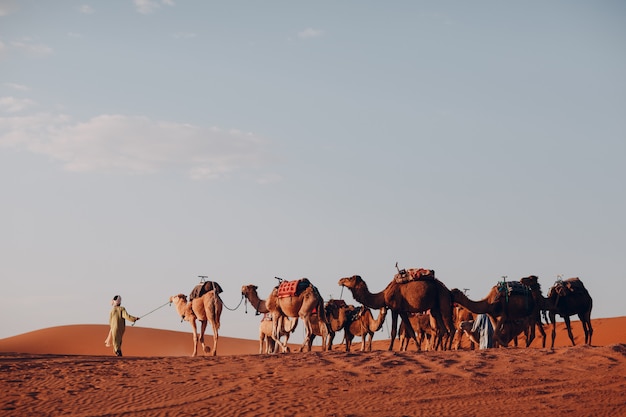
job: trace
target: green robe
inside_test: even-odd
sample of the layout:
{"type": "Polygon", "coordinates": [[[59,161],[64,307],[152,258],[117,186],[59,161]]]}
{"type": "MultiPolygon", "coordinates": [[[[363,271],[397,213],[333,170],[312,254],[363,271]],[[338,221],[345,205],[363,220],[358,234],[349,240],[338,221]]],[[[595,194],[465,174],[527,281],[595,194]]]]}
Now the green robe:
{"type": "Polygon", "coordinates": [[[121,351],[122,339],[123,335],[125,331],[125,319],[134,322],[138,319],[137,318],[129,314],[124,307],[120,306],[114,306],[110,313],[110,324],[113,347],[115,352],[121,351]]]}

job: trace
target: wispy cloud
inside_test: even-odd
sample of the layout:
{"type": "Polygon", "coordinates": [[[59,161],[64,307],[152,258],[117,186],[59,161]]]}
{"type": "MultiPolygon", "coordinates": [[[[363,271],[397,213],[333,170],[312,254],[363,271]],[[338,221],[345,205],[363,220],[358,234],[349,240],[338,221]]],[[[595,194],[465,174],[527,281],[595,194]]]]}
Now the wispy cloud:
{"type": "MultiPolygon", "coordinates": [[[[209,128],[180,123],[153,120],[149,118],[120,115],[100,115],[84,122],[74,122],[67,115],[42,113],[37,115],[0,117],[0,146],[6,146],[45,155],[61,163],[65,170],[77,172],[102,172],[152,174],[167,169],[179,170],[194,180],[223,178],[238,174],[245,174],[263,168],[269,161],[268,143],[260,137],[252,133],[213,127],[209,128]]],[[[277,177],[265,176],[259,182],[265,183],[277,177]]]]}
{"type": "Polygon", "coordinates": [[[14,0],[0,0],[0,17],[6,16],[14,12],[18,8],[17,6],[17,2],[14,0]]]}
{"type": "Polygon", "coordinates": [[[14,90],[21,91],[30,91],[30,87],[29,87],[25,85],[14,83],[8,82],[3,84],[6,86],[14,90]]]}
{"type": "Polygon", "coordinates": [[[95,13],[95,9],[92,6],[88,5],[81,5],[79,8],[79,12],[85,14],[93,14],[95,13]]]}
{"type": "Polygon", "coordinates": [[[22,111],[32,106],[36,103],[32,100],[28,99],[21,99],[10,96],[11,97],[0,97],[0,111],[8,113],[14,113],[22,111]]]}
{"type": "Polygon", "coordinates": [[[28,56],[38,58],[44,57],[50,55],[54,52],[52,48],[42,43],[35,42],[35,41],[29,38],[22,38],[24,39],[14,40],[10,42],[10,49],[18,51],[28,56]]]}
{"type": "Polygon", "coordinates": [[[161,2],[154,0],[133,0],[133,2],[137,11],[142,14],[149,14],[154,12],[161,7],[161,3],[167,6],[175,6],[175,2],[172,0],[161,0],[161,2]]]}
{"type": "Polygon", "coordinates": [[[310,28],[306,28],[308,29],[303,30],[298,33],[298,37],[302,39],[308,39],[315,38],[323,36],[324,32],[322,30],[310,28]]]}

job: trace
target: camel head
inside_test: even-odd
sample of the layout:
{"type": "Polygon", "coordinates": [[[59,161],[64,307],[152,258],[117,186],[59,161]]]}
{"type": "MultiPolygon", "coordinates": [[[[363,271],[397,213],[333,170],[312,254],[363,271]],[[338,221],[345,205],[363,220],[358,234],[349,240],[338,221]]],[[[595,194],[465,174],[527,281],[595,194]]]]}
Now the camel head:
{"type": "Polygon", "coordinates": [[[356,284],[362,283],[364,282],[360,276],[358,275],[353,275],[355,276],[342,278],[338,281],[338,285],[346,287],[350,289],[354,288],[358,285],[356,284]]]}
{"type": "Polygon", "coordinates": [[[250,293],[255,292],[255,294],[258,288],[256,285],[243,285],[241,291],[242,295],[247,297],[250,293]]]}
{"type": "Polygon", "coordinates": [[[169,298],[169,302],[171,303],[178,304],[181,302],[183,303],[187,303],[187,296],[181,293],[181,294],[176,295],[169,298]]]}
{"type": "Polygon", "coordinates": [[[533,290],[542,290],[538,281],[538,277],[534,275],[529,275],[531,276],[521,278],[520,281],[523,284],[527,286],[533,290]]]}
{"type": "Polygon", "coordinates": [[[177,295],[170,297],[169,301],[175,305],[183,321],[194,317],[191,304],[187,302],[187,296],[181,293],[177,295]]]}

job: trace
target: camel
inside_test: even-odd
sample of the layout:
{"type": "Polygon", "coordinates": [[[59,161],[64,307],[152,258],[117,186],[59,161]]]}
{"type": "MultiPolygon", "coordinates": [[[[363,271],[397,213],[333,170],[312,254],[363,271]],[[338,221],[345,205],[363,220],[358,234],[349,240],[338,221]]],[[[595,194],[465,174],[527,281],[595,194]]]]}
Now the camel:
{"type": "Polygon", "coordinates": [[[383,306],[379,311],[378,319],[374,319],[371,310],[365,306],[361,306],[354,310],[349,316],[348,321],[344,328],[346,348],[346,352],[350,352],[352,343],[354,336],[360,336],[362,340],[360,352],[372,351],[372,344],[374,333],[379,330],[382,326],[388,310],[383,306]],[[368,335],[369,337],[369,344],[368,341],[368,335]]]}
{"type": "Polygon", "coordinates": [[[408,314],[422,312],[429,310],[435,319],[441,336],[444,332],[450,335],[450,344],[455,331],[452,317],[452,304],[450,292],[442,282],[434,278],[426,278],[400,283],[394,278],[383,291],[376,293],[371,293],[363,279],[357,275],[342,278],[337,282],[341,286],[347,287],[351,292],[355,300],[367,307],[374,309],[388,308],[392,314],[392,321],[389,350],[393,350],[394,342],[397,334],[398,316],[402,319],[408,332],[409,337],[417,342],[415,334],[409,321],[408,314]]]}
{"type": "Polygon", "coordinates": [[[549,317],[552,324],[552,336],[551,347],[553,349],[556,335],[556,314],[558,314],[564,319],[570,340],[573,346],[575,345],[574,337],[571,329],[570,316],[577,314],[581,322],[585,337],[585,344],[591,345],[591,341],[593,330],[591,323],[591,313],[593,301],[589,293],[579,278],[570,278],[563,281],[559,280],[549,289],[547,298],[549,302],[550,308],[548,311],[549,317]]]}
{"type": "MultiPolygon", "coordinates": [[[[421,351],[425,339],[428,343],[424,350],[431,350],[432,346],[431,344],[434,340],[436,336],[435,331],[431,325],[431,320],[432,318],[429,313],[411,313],[408,317],[413,329],[416,334],[417,350],[421,351]]],[[[410,342],[410,339],[403,320],[400,324],[398,332],[398,336],[400,343],[400,351],[406,351],[410,342]]]]}
{"type": "MultiPolygon", "coordinates": [[[[455,327],[460,330],[460,323],[464,321],[470,321],[475,319],[474,315],[471,311],[464,307],[460,305],[455,305],[453,310],[455,327]]],[[[463,335],[467,333],[462,331],[458,331],[455,335],[453,342],[453,349],[457,350],[461,347],[462,343],[463,335]]],[[[469,346],[472,351],[475,347],[474,341],[470,340],[469,346]]]]}
{"type": "Polygon", "coordinates": [[[330,299],[325,306],[325,312],[328,323],[328,340],[326,344],[327,350],[331,350],[336,332],[343,330],[347,323],[349,314],[355,310],[355,306],[346,304],[343,300],[338,300],[330,299]]]}
{"type": "Polygon", "coordinates": [[[293,296],[279,297],[278,287],[274,288],[266,300],[261,300],[258,296],[257,291],[257,287],[253,285],[247,285],[242,287],[242,293],[246,298],[255,308],[258,312],[268,312],[272,314],[274,327],[272,337],[281,349],[282,353],[288,351],[288,346],[280,341],[278,329],[280,329],[284,318],[287,317],[299,318],[303,321],[305,329],[305,339],[299,351],[311,350],[311,348],[314,332],[311,321],[311,315],[316,311],[320,316],[321,322],[326,323],[323,300],[316,287],[311,284],[306,278],[298,281],[302,284],[303,290],[293,296]]]}
{"type": "Polygon", "coordinates": [[[494,337],[496,341],[502,345],[507,345],[502,337],[503,333],[503,324],[508,320],[514,320],[529,317],[530,334],[526,342],[526,347],[528,347],[534,338],[535,334],[536,311],[534,299],[529,288],[518,282],[513,281],[501,283],[493,287],[486,297],[479,301],[470,300],[461,290],[455,288],[451,290],[452,299],[454,303],[460,304],[474,313],[479,314],[488,314],[494,328],[494,337]],[[509,292],[508,288],[519,289],[509,292]]]}
{"type": "MultiPolygon", "coordinates": [[[[260,344],[259,351],[260,354],[267,353],[275,353],[277,346],[272,338],[273,324],[271,315],[266,313],[260,323],[259,330],[259,340],[260,344]]],[[[298,323],[298,318],[290,318],[283,322],[283,328],[281,329],[279,337],[285,337],[285,342],[283,343],[287,344],[291,333],[293,333],[298,323]]]]}
{"type": "Polygon", "coordinates": [[[313,342],[316,336],[319,336],[321,339],[321,345],[322,351],[326,351],[329,338],[329,331],[328,324],[320,320],[319,314],[315,313],[311,315],[311,320],[312,336],[309,341],[307,348],[310,352],[313,342]]]}
{"type": "Polygon", "coordinates": [[[220,319],[223,306],[222,300],[213,289],[188,303],[186,295],[180,294],[170,297],[170,303],[174,304],[179,315],[183,320],[187,321],[191,324],[193,335],[193,350],[192,357],[197,355],[198,342],[201,343],[203,354],[211,352],[213,356],[217,356],[217,347],[219,336],[218,332],[220,325],[220,319]],[[204,342],[204,335],[209,321],[213,331],[213,347],[212,351],[204,342]],[[197,331],[196,320],[201,321],[201,328],[199,336],[197,331]]]}
{"type": "MultiPolygon", "coordinates": [[[[531,276],[521,278],[520,282],[531,289],[531,293],[535,302],[534,317],[535,315],[535,323],[542,337],[542,348],[545,348],[546,342],[546,334],[541,319],[541,312],[550,309],[549,300],[542,296],[541,287],[538,281],[538,277],[534,275],[529,275],[531,276]]],[[[530,333],[530,329],[524,332],[525,334],[530,333]]],[[[516,338],[514,342],[518,342],[516,338]]]]}

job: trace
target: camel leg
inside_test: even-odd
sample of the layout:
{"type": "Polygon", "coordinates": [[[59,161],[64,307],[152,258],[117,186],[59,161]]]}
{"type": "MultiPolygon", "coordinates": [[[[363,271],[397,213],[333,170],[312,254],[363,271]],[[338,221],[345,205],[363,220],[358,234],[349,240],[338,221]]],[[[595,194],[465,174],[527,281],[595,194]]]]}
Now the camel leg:
{"type": "Polygon", "coordinates": [[[274,352],[280,348],[281,352],[285,353],[289,350],[287,345],[282,343],[280,339],[280,334],[283,327],[283,315],[276,311],[273,315],[272,335],[271,336],[275,344],[274,352]]]}
{"type": "Polygon", "coordinates": [[[571,328],[571,324],[569,316],[565,316],[563,317],[567,328],[568,334],[573,346],[575,346],[575,343],[573,334],[571,328]]]}
{"type": "Polygon", "coordinates": [[[551,341],[551,349],[555,348],[554,347],[555,340],[556,336],[556,314],[552,312],[549,313],[549,318],[552,324],[551,341]]]}
{"type": "Polygon", "coordinates": [[[203,354],[209,353],[210,352],[210,348],[206,346],[204,341],[204,337],[208,323],[208,322],[208,320],[201,321],[201,331],[199,336],[199,340],[201,344],[202,348],[203,354]]]}
{"type": "Polygon", "coordinates": [[[194,322],[190,322],[192,328],[193,346],[193,351],[191,356],[194,357],[197,355],[198,336],[197,331],[195,320],[194,322]]]}
{"type": "Polygon", "coordinates": [[[529,347],[535,337],[535,322],[533,321],[532,320],[530,324],[529,322],[529,334],[526,338],[526,347],[529,347]]]}
{"type": "MultiPolygon", "coordinates": [[[[417,347],[419,345],[418,344],[416,336],[413,328],[408,317],[408,313],[406,312],[400,312],[399,314],[405,326],[407,336],[410,340],[414,340],[416,344],[417,347]]],[[[393,337],[392,339],[392,345],[393,343],[393,337]]],[[[395,337],[395,333],[393,336],[395,337]]],[[[395,329],[395,324],[394,327],[395,329]]]]}
{"type": "Polygon", "coordinates": [[[217,348],[219,336],[219,331],[216,323],[212,321],[211,323],[213,332],[213,347],[212,356],[216,356],[217,354],[217,348]]]}
{"type": "Polygon", "coordinates": [[[391,351],[393,350],[394,341],[397,334],[398,315],[398,311],[392,311],[392,322],[390,340],[390,344],[388,350],[391,351]]]}
{"type": "Polygon", "coordinates": [[[583,314],[585,315],[579,315],[579,318],[582,324],[584,332],[585,338],[585,343],[589,345],[591,345],[591,338],[593,333],[593,329],[591,323],[590,314],[588,313],[583,314]]]}

